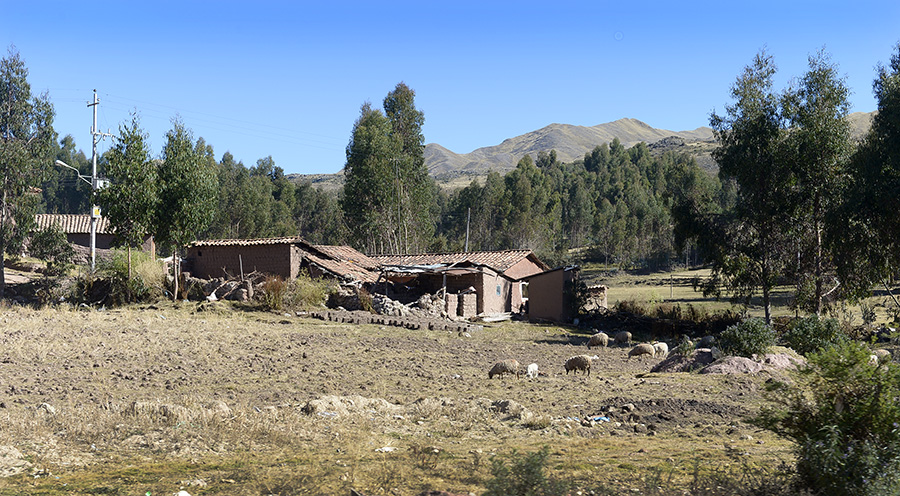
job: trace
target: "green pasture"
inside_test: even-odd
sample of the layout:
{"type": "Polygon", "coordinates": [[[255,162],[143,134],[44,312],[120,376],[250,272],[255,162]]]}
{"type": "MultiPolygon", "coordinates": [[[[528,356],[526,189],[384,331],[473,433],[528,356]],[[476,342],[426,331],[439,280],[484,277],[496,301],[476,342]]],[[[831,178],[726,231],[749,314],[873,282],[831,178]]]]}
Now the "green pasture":
{"type": "MultiPolygon", "coordinates": [[[[761,294],[754,296],[748,306],[732,303],[728,294],[724,292],[719,300],[714,296],[705,296],[700,289],[695,289],[696,283],[710,276],[710,269],[681,269],[668,272],[658,272],[642,274],[607,267],[602,264],[582,264],[581,278],[589,285],[602,284],[608,286],[608,302],[610,309],[622,301],[632,301],[650,304],[667,303],[700,306],[705,308],[711,313],[728,310],[745,311],[748,316],[763,317],[764,313],[761,294]]],[[[834,305],[830,312],[830,316],[854,325],[863,324],[863,308],[868,307],[875,311],[875,324],[886,324],[892,322],[891,310],[897,308],[884,288],[873,288],[873,295],[859,302],[834,305]]],[[[773,293],[772,304],[772,316],[787,316],[804,315],[790,308],[795,288],[788,286],[778,286],[773,293]]],[[[891,287],[891,292],[896,295],[900,294],[900,289],[891,287]]]]}

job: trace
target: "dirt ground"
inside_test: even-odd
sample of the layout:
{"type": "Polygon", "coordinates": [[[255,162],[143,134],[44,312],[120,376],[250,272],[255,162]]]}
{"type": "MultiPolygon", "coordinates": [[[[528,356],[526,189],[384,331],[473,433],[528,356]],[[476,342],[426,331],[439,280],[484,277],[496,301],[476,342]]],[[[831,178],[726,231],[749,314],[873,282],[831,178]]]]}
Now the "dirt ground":
{"type": "MultiPolygon", "coordinates": [[[[187,460],[201,464],[210,457],[234,457],[246,452],[273,453],[290,448],[322,461],[346,455],[348,438],[358,439],[360,467],[367,466],[376,450],[386,446],[405,451],[412,463],[423,444],[437,444],[446,454],[446,465],[431,467],[427,475],[406,474],[404,481],[382,482],[351,472],[321,475],[328,489],[310,490],[309,494],[327,494],[336,487],[363,487],[374,493],[412,494],[413,489],[454,487],[477,493],[488,469],[482,464],[473,472],[461,461],[477,454],[551,445],[572,467],[571,477],[592,477],[590,468],[620,460],[601,480],[624,484],[637,456],[651,466],[661,463],[685,466],[695,459],[715,459],[727,444],[755,459],[784,456],[786,447],[743,421],[760,406],[762,383],[785,372],[729,375],[648,372],[661,358],[628,359],[629,346],[586,349],[587,336],[573,329],[523,323],[501,323],[470,334],[324,322],[292,315],[244,311],[221,304],[169,303],[120,310],[3,308],[0,312],[0,417],[6,417],[0,432],[0,445],[17,448],[33,470],[51,470],[55,474],[108,472],[124,460],[187,460]],[[510,358],[539,365],[540,375],[534,379],[510,376],[488,379],[488,371],[496,361],[510,358]],[[564,360],[578,354],[596,355],[590,375],[565,373],[564,360]],[[364,431],[356,436],[334,434],[351,424],[364,431]],[[185,424],[196,431],[178,431],[185,424]]],[[[191,494],[240,494],[232,476],[206,475],[206,480],[231,481],[230,486],[192,490],[191,494]]],[[[159,489],[150,482],[121,483],[130,490],[159,489]]],[[[162,478],[178,485],[176,469],[162,478]]]]}

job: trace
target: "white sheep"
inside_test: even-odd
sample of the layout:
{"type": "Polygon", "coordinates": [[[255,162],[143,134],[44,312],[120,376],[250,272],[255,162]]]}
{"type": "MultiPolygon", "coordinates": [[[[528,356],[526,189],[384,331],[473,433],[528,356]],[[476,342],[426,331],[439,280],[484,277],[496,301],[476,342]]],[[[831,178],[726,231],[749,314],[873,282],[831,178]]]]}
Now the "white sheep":
{"type": "Polygon", "coordinates": [[[515,374],[517,378],[520,376],[521,371],[521,367],[518,361],[514,359],[508,359],[495,363],[488,373],[490,380],[496,375],[498,376],[504,374],[515,374]]]}
{"type": "Polygon", "coordinates": [[[870,356],[869,363],[873,365],[877,365],[887,363],[892,360],[892,356],[889,350],[881,349],[876,349],[870,356]]]}
{"type": "Polygon", "coordinates": [[[605,333],[601,331],[592,335],[589,340],[587,344],[587,348],[589,349],[593,346],[599,346],[604,347],[608,346],[609,336],[605,333]]]}
{"type": "Polygon", "coordinates": [[[632,338],[632,334],[628,331],[619,331],[615,336],[615,344],[620,346],[627,345],[631,342],[632,338]]]}
{"type": "Polygon", "coordinates": [[[655,349],[655,355],[665,358],[668,354],[669,350],[667,343],[663,342],[657,342],[652,345],[655,349]]]}
{"type": "Polygon", "coordinates": [[[538,375],[538,364],[534,363],[532,363],[527,366],[526,373],[526,377],[532,379],[536,378],[538,375]]]}
{"type": "Polygon", "coordinates": [[[655,357],[656,349],[653,345],[645,343],[641,343],[632,348],[628,354],[628,359],[638,356],[643,357],[643,355],[650,355],[650,357],[655,357]]]}
{"type": "Polygon", "coordinates": [[[590,376],[591,362],[594,359],[599,358],[596,354],[595,356],[581,355],[577,355],[567,359],[565,363],[566,376],[571,370],[575,375],[580,370],[584,372],[590,376]]]}

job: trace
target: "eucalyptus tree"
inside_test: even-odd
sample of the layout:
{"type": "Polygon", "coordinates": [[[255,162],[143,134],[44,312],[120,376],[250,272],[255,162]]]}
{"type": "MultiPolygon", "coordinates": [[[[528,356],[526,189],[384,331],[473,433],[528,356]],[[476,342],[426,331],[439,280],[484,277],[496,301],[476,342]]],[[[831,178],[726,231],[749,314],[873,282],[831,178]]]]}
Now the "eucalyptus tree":
{"type": "Polygon", "coordinates": [[[34,192],[45,177],[52,161],[53,146],[56,136],[53,126],[54,110],[46,93],[39,96],[32,95],[31,87],[27,79],[28,71],[18,52],[11,46],[7,56],[0,61],[0,191],[0,265],[0,298],[5,293],[5,284],[4,258],[6,253],[17,253],[28,231],[29,226],[33,226],[33,214],[40,197],[34,192]]]}
{"type": "Polygon", "coordinates": [[[128,251],[128,276],[131,280],[131,251],[133,247],[140,246],[148,235],[153,231],[154,217],[158,202],[159,185],[156,166],[150,156],[147,134],[143,131],[137,114],[132,114],[131,121],[121,125],[113,147],[107,154],[106,173],[111,185],[97,192],[97,203],[103,210],[117,237],[126,244],[128,251]]]}
{"type": "Polygon", "coordinates": [[[415,92],[401,81],[385,98],[383,102],[384,112],[391,125],[391,136],[397,143],[397,153],[392,159],[395,166],[398,192],[398,216],[397,223],[401,234],[398,251],[406,253],[423,251],[429,245],[435,229],[433,210],[435,203],[433,181],[428,174],[424,157],[425,143],[421,128],[424,124],[424,113],[415,106],[415,92]]]}
{"type": "Polygon", "coordinates": [[[711,114],[710,123],[718,143],[712,154],[719,165],[719,177],[723,182],[734,181],[738,200],[730,211],[707,218],[701,231],[712,267],[712,276],[705,289],[709,292],[717,292],[721,286],[731,292],[734,298],[748,302],[759,290],[762,294],[766,322],[770,324],[772,291],[786,267],[790,245],[791,212],[788,201],[789,171],[782,152],[786,133],[779,95],[773,90],[773,79],[777,69],[772,58],[762,50],[731,86],[731,93],[734,103],[725,106],[725,115],[711,114]]]}
{"type": "Polygon", "coordinates": [[[354,245],[370,253],[399,253],[401,247],[398,205],[395,200],[399,197],[397,183],[393,180],[396,176],[396,159],[399,152],[396,140],[392,138],[391,123],[380,110],[374,109],[368,101],[361,108],[359,117],[354,124],[351,139],[346,149],[345,182],[341,203],[351,240],[354,245]]]}
{"type": "Polygon", "coordinates": [[[869,294],[872,284],[878,283],[887,287],[889,279],[896,275],[900,269],[900,200],[897,194],[900,189],[900,44],[897,44],[888,66],[879,66],[873,86],[877,104],[877,112],[874,116],[871,127],[851,159],[850,173],[851,179],[842,208],[829,225],[833,235],[830,239],[837,249],[839,258],[838,269],[842,282],[853,297],[869,294]]]}
{"type": "Polygon", "coordinates": [[[214,217],[217,198],[218,182],[211,147],[206,146],[201,137],[194,145],[192,134],[177,117],[173,122],[173,128],[167,132],[166,139],[158,172],[160,186],[158,206],[155,219],[156,234],[161,244],[165,244],[172,248],[176,283],[173,298],[178,296],[178,276],[180,272],[180,255],[188,244],[207,227],[214,217]]]}
{"type": "Polygon", "coordinates": [[[790,201],[794,210],[794,229],[798,239],[800,265],[797,269],[798,291],[796,298],[800,303],[807,302],[806,308],[820,316],[824,310],[826,297],[839,287],[833,259],[824,239],[827,219],[838,206],[848,180],[848,162],[853,148],[850,135],[850,124],[847,118],[850,109],[849,90],[835,65],[824,51],[820,51],[809,59],[809,69],[796,86],[785,93],[783,109],[790,130],[785,141],[785,150],[791,171],[793,192],[790,201]],[[826,288],[826,281],[832,287],[826,288]]]}

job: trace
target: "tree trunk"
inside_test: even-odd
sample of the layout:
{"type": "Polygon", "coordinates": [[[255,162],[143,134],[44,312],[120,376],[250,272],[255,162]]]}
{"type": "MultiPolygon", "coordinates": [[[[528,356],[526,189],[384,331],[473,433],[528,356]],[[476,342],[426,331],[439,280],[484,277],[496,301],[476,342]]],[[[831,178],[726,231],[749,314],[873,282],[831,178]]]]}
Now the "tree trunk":
{"type": "Polygon", "coordinates": [[[0,247],[0,299],[4,298],[6,284],[5,279],[5,268],[4,263],[5,265],[4,257],[5,247],[0,247]]]}
{"type": "Polygon", "coordinates": [[[819,213],[821,209],[821,198],[817,192],[814,205],[814,228],[816,232],[815,278],[816,316],[821,317],[823,309],[823,276],[822,245],[822,228],[819,213]]]}
{"type": "Polygon", "coordinates": [[[177,301],[178,297],[179,281],[179,271],[180,269],[178,261],[179,259],[178,253],[176,248],[173,252],[173,260],[174,282],[173,301],[177,301]]]}
{"type": "Polygon", "coordinates": [[[126,287],[127,288],[126,293],[128,301],[131,302],[131,292],[132,270],[132,248],[129,243],[127,250],[128,249],[127,261],[128,265],[128,277],[126,287]]]}

